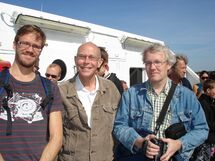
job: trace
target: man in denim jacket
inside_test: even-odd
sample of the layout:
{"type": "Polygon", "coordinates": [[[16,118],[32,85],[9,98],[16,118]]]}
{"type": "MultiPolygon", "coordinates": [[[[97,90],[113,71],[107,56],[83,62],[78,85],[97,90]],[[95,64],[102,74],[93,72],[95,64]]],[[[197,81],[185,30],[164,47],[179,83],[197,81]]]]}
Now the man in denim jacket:
{"type": "MultiPolygon", "coordinates": [[[[159,114],[171,86],[171,81],[167,75],[168,71],[175,62],[175,56],[173,56],[168,48],[159,44],[154,44],[145,50],[143,54],[143,59],[148,77],[147,81],[141,84],[136,85],[132,87],[126,92],[122,96],[118,111],[116,115],[113,132],[117,140],[127,149],[134,154],[138,154],[142,149],[143,144],[146,140],[148,143],[145,151],[145,155],[142,153],[134,159],[139,160],[149,160],[154,159],[159,152],[160,147],[150,142],[154,138],[159,139],[167,144],[167,149],[160,159],[162,161],[168,161],[176,153],[175,157],[177,161],[188,161],[195,147],[199,146],[208,137],[208,127],[203,110],[194,93],[185,87],[178,85],[176,88],[167,111],[164,121],[159,130],[156,136],[153,134],[159,114]],[[187,132],[184,136],[176,140],[165,138],[164,130],[174,123],[179,123],[179,121],[183,123],[187,132]],[[141,130],[145,134],[141,136],[137,131],[141,130]]],[[[125,161],[123,154],[120,154],[116,151],[117,161],[125,161]]]]}

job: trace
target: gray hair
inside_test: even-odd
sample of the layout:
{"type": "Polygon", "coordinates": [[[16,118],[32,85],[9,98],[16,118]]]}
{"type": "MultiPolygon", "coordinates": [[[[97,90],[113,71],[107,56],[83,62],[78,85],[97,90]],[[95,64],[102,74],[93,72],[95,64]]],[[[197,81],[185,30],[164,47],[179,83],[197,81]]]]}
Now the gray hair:
{"type": "Polygon", "coordinates": [[[156,44],[153,44],[144,50],[143,54],[142,52],[143,57],[143,61],[145,64],[145,56],[147,53],[151,53],[162,52],[165,54],[166,60],[170,65],[171,65],[175,64],[176,60],[175,55],[173,55],[173,52],[172,54],[169,48],[158,43],[154,43],[156,44]]]}
{"type": "Polygon", "coordinates": [[[172,68],[175,69],[177,65],[178,62],[180,61],[184,61],[185,65],[189,64],[188,63],[188,59],[186,55],[181,54],[177,54],[175,55],[176,61],[173,65],[172,68]]]}
{"type": "Polygon", "coordinates": [[[188,59],[186,55],[180,54],[176,54],[176,60],[178,63],[178,60],[183,60],[187,66],[188,62],[188,59]]]}

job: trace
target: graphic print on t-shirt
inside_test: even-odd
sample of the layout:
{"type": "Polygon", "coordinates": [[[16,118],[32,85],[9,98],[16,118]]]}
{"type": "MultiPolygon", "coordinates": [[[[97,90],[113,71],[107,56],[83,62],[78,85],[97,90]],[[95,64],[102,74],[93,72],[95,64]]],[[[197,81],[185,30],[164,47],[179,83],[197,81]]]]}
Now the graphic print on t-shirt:
{"type": "MultiPolygon", "coordinates": [[[[42,98],[39,94],[35,93],[15,93],[17,92],[13,93],[13,97],[8,101],[8,107],[10,108],[11,112],[12,121],[14,121],[17,119],[22,119],[29,123],[29,124],[33,122],[42,120],[44,119],[42,115],[40,103],[41,103],[42,98]]],[[[5,110],[1,110],[0,113],[0,118],[6,120],[7,120],[7,113],[5,110]]],[[[1,109],[3,109],[2,107],[1,109]]]]}

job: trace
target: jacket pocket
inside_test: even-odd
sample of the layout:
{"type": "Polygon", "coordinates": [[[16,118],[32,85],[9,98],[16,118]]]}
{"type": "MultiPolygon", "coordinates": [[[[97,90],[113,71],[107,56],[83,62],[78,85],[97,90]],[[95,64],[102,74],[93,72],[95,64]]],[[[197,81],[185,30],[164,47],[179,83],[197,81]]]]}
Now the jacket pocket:
{"type": "Polygon", "coordinates": [[[102,123],[103,122],[105,126],[107,126],[111,128],[113,127],[113,124],[117,108],[117,106],[111,105],[103,105],[102,108],[103,109],[101,113],[102,113],[101,116],[102,121],[103,119],[102,123]]]}
{"type": "Polygon", "coordinates": [[[142,123],[143,115],[143,110],[142,112],[134,108],[131,108],[130,115],[131,120],[130,124],[132,125],[129,125],[136,129],[139,129],[141,127],[142,123]]]}
{"type": "Polygon", "coordinates": [[[79,114],[77,109],[69,109],[71,110],[67,110],[67,112],[65,114],[64,118],[63,122],[64,120],[64,124],[68,129],[72,129],[75,130],[75,127],[77,127],[77,124],[80,124],[79,114]]]}
{"type": "Polygon", "coordinates": [[[181,112],[178,114],[179,120],[179,122],[183,122],[185,126],[187,132],[188,131],[191,129],[187,129],[191,127],[192,114],[191,110],[190,112],[186,111],[185,112],[181,112]]]}
{"type": "Polygon", "coordinates": [[[107,106],[109,105],[105,106],[104,104],[103,109],[104,111],[110,114],[114,114],[116,112],[117,106],[112,106],[114,105],[110,106],[107,106]]]}

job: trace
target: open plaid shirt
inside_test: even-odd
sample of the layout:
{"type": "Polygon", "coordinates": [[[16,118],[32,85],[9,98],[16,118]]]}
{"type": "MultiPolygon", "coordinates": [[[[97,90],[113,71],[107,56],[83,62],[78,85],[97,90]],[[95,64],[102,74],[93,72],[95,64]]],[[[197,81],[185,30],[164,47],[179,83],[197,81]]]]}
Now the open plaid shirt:
{"type": "MultiPolygon", "coordinates": [[[[151,127],[151,130],[154,131],[156,124],[157,118],[158,120],[159,115],[164,103],[170,89],[171,85],[170,81],[168,81],[165,86],[164,88],[158,96],[157,92],[156,94],[151,84],[149,82],[148,85],[148,89],[147,94],[150,99],[152,105],[153,111],[153,115],[151,127]]],[[[162,125],[161,125],[159,130],[156,136],[159,138],[161,137],[165,137],[164,132],[166,128],[170,125],[171,118],[172,116],[170,111],[170,107],[169,106],[164,120],[162,125]]]]}

